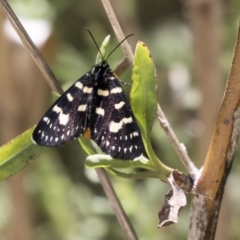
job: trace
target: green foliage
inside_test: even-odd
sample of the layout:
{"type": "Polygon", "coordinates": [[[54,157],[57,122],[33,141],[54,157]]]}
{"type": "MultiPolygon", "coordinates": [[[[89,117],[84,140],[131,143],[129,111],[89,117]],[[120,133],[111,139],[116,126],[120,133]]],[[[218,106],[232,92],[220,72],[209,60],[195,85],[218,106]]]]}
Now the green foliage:
{"type": "Polygon", "coordinates": [[[145,145],[150,137],[151,132],[157,106],[157,95],[156,88],[157,90],[155,68],[150,52],[144,43],[138,42],[135,53],[134,60],[133,72],[132,76],[133,84],[130,95],[131,101],[131,106],[135,116],[137,120],[142,133],[142,135],[145,145]]]}
{"type": "Polygon", "coordinates": [[[135,53],[133,71],[132,80],[133,78],[133,85],[130,96],[131,96],[131,106],[138,122],[139,126],[141,130],[143,140],[146,151],[150,160],[158,171],[162,174],[162,178],[168,176],[171,170],[162,164],[153,151],[152,146],[150,141],[150,137],[157,107],[157,92],[156,77],[155,66],[152,59],[151,54],[149,50],[144,43],[138,42],[135,53]]]}
{"type": "Polygon", "coordinates": [[[41,154],[45,151],[46,148],[38,146],[32,143],[31,139],[31,135],[33,130],[33,128],[32,128],[27,131],[14,139],[0,148],[0,181],[1,181],[10,176],[16,173],[21,170],[35,159],[41,154]]]}

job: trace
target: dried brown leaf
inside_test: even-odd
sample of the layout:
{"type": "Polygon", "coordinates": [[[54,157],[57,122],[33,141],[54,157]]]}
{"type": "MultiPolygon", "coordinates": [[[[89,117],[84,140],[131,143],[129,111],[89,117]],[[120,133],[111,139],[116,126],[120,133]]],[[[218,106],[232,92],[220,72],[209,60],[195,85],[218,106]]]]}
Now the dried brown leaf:
{"type": "Polygon", "coordinates": [[[172,173],[168,178],[169,183],[173,187],[169,191],[165,196],[165,199],[164,204],[158,215],[159,217],[160,222],[158,226],[159,227],[161,227],[166,226],[178,222],[178,218],[179,212],[182,207],[186,205],[186,197],[182,189],[178,186],[174,180],[172,173]]]}

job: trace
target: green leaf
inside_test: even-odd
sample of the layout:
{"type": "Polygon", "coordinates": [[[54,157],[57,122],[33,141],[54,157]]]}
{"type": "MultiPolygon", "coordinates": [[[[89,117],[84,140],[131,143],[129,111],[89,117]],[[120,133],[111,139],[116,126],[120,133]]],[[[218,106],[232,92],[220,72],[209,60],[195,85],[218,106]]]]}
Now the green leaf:
{"type": "Polygon", "coordinates": [[[119,159],[115,159],[108,155],[102,154],[96,154],[94,155],[88,156],[85,163],[85,166],[89,168],[104,168],[110,173],[114,175],[119,177],[136,179],[153,178],[155,178],[162,179],[166,177],[160,172],[157,172],[154,165],[151,164],[153,163],[146,158],[142,156],[142,157],[136,160],[132,161],[124,161],[119,159]],[[148,171],[142,171],[127,173],[114,170],[113,168],[121,169],[138,168],[145,169],[148,171]]]}
{"type": "Polygon", "coordinates": [[[141,131],[144,146],[150,160],[157,170],[165,177],[167,177],[171,173],[172,169],[166,166],[158,159],[153,150],[151,145],[150,138],[153,122],[154,121],[157,107],[157,94],[156,75],[155,66],[149,50],[144,43],[139,41],[136,47],[134,59],[133,71],[132,76],[133,85],[130,93],[131,105],[133,111],[136,118],[141,131]]]}
{"type": "Polygon", "coordinates": [[[38,146],[32,143],[31,138],[33,128],[32,128],[22,134],[0,148],[0,181],[1,181],[19,171],[29,164],[30,163],[46,150],[46,148],[38,146]]]}
{"type": "Polygon", "coordinates": [[[133,85],[130,93],[131,105],[132,109],[140,127],[143,138],[146,142],[150,137],[150,135],[157,107],[157,90],[156,79],[155,66],[151,57],[150,52],[144,43],[138,42],[135,53],[134,60],[132,77],[133,85]]]}
{"type": "Polygon", "coordinates": [[[96,154],[87,157],[85,164],[88,168],[94,168],[98,167],[109,168],[109,167],[114,168],[143,168],[151,170],[154,170],[154,167],[148,159],[142,156],[142,157],[137,160],[131,161],[116,159],[112,158],[110,155],[100,154],[96,154]]]}
{"type": "Polygon", "coordinates": [[[96,153],[96,149],[94,148],[90,139],[82,137],[78,138],[78,140],[81,146],[85,152],[89,155],[95,154],[96,153]]]}
{"type": "Polygon", "coordinates": [[[106,59],[108,55],[109,48],[109,44],[111,36],[109,35],[106,37],[105,37],[104,41],[102,43],[100,48],[100,52],[98,52],[96,59],[96,64],[98,64],[102,62],[104,58],[105,59],[106,59]]]}

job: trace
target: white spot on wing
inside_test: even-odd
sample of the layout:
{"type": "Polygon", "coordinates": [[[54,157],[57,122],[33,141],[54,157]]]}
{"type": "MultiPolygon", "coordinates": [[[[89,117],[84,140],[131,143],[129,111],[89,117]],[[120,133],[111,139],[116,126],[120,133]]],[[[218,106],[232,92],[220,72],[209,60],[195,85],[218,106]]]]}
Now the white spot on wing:
{"type": "Polygon", "coordinates": [[[91,93],[93,88],[90,88],[85,86],[83,89],[84,94],[85,93],[89,93],[90,94],[91,93]]]}
{"type": "Polygon", "coordinates": [[[80,82],[76,82],[75,85],[77,88],[82,89],[83,88],[83,84],[80,82]]]}
{"type": "Polygon", "coordinates": [[[132,145],[129,149],[130,152],[132,152],[132,145]]]}
{"type": "Polygon", "coordinates": [[[62,109],[56,105],[53,107],[53,111],[57,113],[63,112],[62,111],[62,109]]]}
{"type": "Polygon", "coordinates": [[[109,91],[107,90],[98,89],[97,94],[100,96],[109,96],[109,91]]]}
{"type": "Polygon", "coordinates": [[[115,150],[116,147],[114,146],[112,146],[112,150],[115,150]]]}
{"type": "Polygon", "coordinates": [[[103,116],[105,115],[105,110],[102,108],[96,108],[96,113],[103,116]]]}
{"type": "Polygon", "coordinates": [[[122,88],[120,87],[116,87],[110,90],[111,95],[112,94],[121,93],[122,92],[122,88]]]}
{"type": "Polygon", "coordinates": [[[106,146],[110,145],[110,142],[108,140],[106,143],[106,146]]]}
{"type": "MultiPolygon", "coordinates": [[[[57,113],[59,113],[59,123],[62,125],[66,125],[68,123],[69,119],[69,114],[65,114],[63,113],[61,108],[56,105],[53,107],[53,111],[57,113]]],[[[54,129],[55,131],[55,126],[54,129]]]]}
{"type": "Polygon", "coordinates": [[[121,129],[124,124],[131,123],[133,122],[132,117],[128,117],[130,118],[124,118],[119,122],[117,122],[111,121],[109,127],[110,132],[114,132],[116,133],[121,129]]]}
{"type": "Polygon", "coordinates": [[[139,133],[137,132],[133,132],[133,136],[139,136],[139,133]]]}
{"type": "Polygon", "coordinates": [[[73,99],[72,95],[69,93],[67,95],[67,99],[71,102],[73,99]]]}
{"type": "Polygon", "coordinates": [[[43,120],[44,121],[46,122],[50,119],[48,117],[44,117],[43,120]]]}
{"type": "Polygon", "coordinates": [[[128,148],[124,148],[124,153],[126,153],[127,149],[128,148]]]}
{"type": "Polygon", "coordinates": [[[115,109],[119,109],[122,108],[123,105],[125,105],[125,102],[122,101],[116,104],[114,104],[115,108],[115,109]]]}
{"type": "Polygon", "coordinates": [[[84,111],[82,112],[86,111],[86,109],[87,105],[85,104],[81,104],[83,105],[79,105],[78,110],[79,111],[84,111]]]}
{"type": "MultiPolygon", "coordinates": [[[[68,123],[69,119],[69,114],[65,114],[61,113],[59,116],[59,123],[62,125],[66,125],[68,123]]],[[[59,129],[58,130],[59,132],[59,129]]]]}

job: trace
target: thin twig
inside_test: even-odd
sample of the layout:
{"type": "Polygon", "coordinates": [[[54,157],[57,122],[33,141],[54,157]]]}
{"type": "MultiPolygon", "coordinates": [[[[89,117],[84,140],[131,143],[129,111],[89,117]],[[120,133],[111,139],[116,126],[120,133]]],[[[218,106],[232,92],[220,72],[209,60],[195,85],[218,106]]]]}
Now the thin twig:
{"type": "MultiPolygon", "coordinates": [[[[109,1],[110,0],[101,0],[102,3],[108,17],[114,31],[117,38],[119,42],[123,40],[125,37],[125,36],[120,26],[115,14],[109,1]]],[[[133,63],[133,53],[130,46],[127,41],[124,41],[121,45],[121,46],[123,50],[124,54],[128,60],[131,66],[133,63]]]]}
{"type": "Polygon", "coordinates": [[[186,150],[183,145],[181,145],[175,134],[172,129],[161,108],[159,104],[157,107],[157,111],[156,113],[159,121],[162,128],[165,132],[168,138],[179,157],[186,168],[191,178],[194,180],[196,179],[199,171],[198,170],[192,162],[188,156],[186,150]]]}
{"type": "Polygon", "coordinates": [[[123,74],[129,66],[129,62],[127,58],[125,56],[122,60],[116,67],[113,71],[117,76],[121,76],[121,74],[123,74]]]}
{"type": "MultiPolygon", "coordinates": [[[[61,94],[63,91],[50,68],[37,48],[30,38],[26,31],[14,13],[11,8],[5,0],[0,0],[1,7],[6,16],[10,21],[15,30],[25,46],[29,51],[31,56],[45,77],[51,88],[53,90],[61,94]]],[[[106,193],[110,203],[113,207],[114,211],[117,211],[116,216],[117,215],[121,225],[123,229],[126,233],[126,229],[131,229],[130,234],[128,239],[136,240],[135,233],[130,224],[128,227],[124,226],[128,221],[126,221],[126,215],[120,203],[104,169],[97,169],[96,171],[99,177],[99,179],[103,188],[106,193]]]]}
{"type": "MultiPolygon", "coordinates": [[[[111,202],[119,222],[120,223],[122,228],[125,233],[128,240],[137,240],[138,238],[128,218],[124,212],[119,202],[114,203],[114,201],[111,202]]],[[[120,42],[126,37],[123,33],[113,10],[109,1],[107,0],[101,0],[108,17],[118,40],[120,42]]],[[[133,62],[133,54],[130,46],[126,39],[121,45],[122,48],[125,56],[128,60],[128,61],[132,66],[133,62]]]]}
{"type": "Polygon", "coordinates": [[[46,79],[52,90],[54,91],[62,94],[63,92],[59,84],[58,83],[56,78],[54,74],[43,57],[40,52],[31,39],[13,11],[9,5],[6,0],[0,0],[0,5],[4,13],[17,33],[25,47],[28,49],[31,56],[35,62],[46,79]]]}
{"type": "Polygon", "coordinates": [[[102,169],[96,169],[96,171],[100,180],[101,180],[101,183],[104,187],[105,194],[106,194],[112,207],[113,208],[115,213],[122,228],[126,235],[128,240],[136,240],[138,239],[136,234],[131,224],[130,223],[126,214],[121,206],[121,204],[118,199],[114,190],[112,187],[111,183],[109,182],[109,178],[107,177],[106,172],[102,173],[103,172],[98,172],[102,169]]]}

